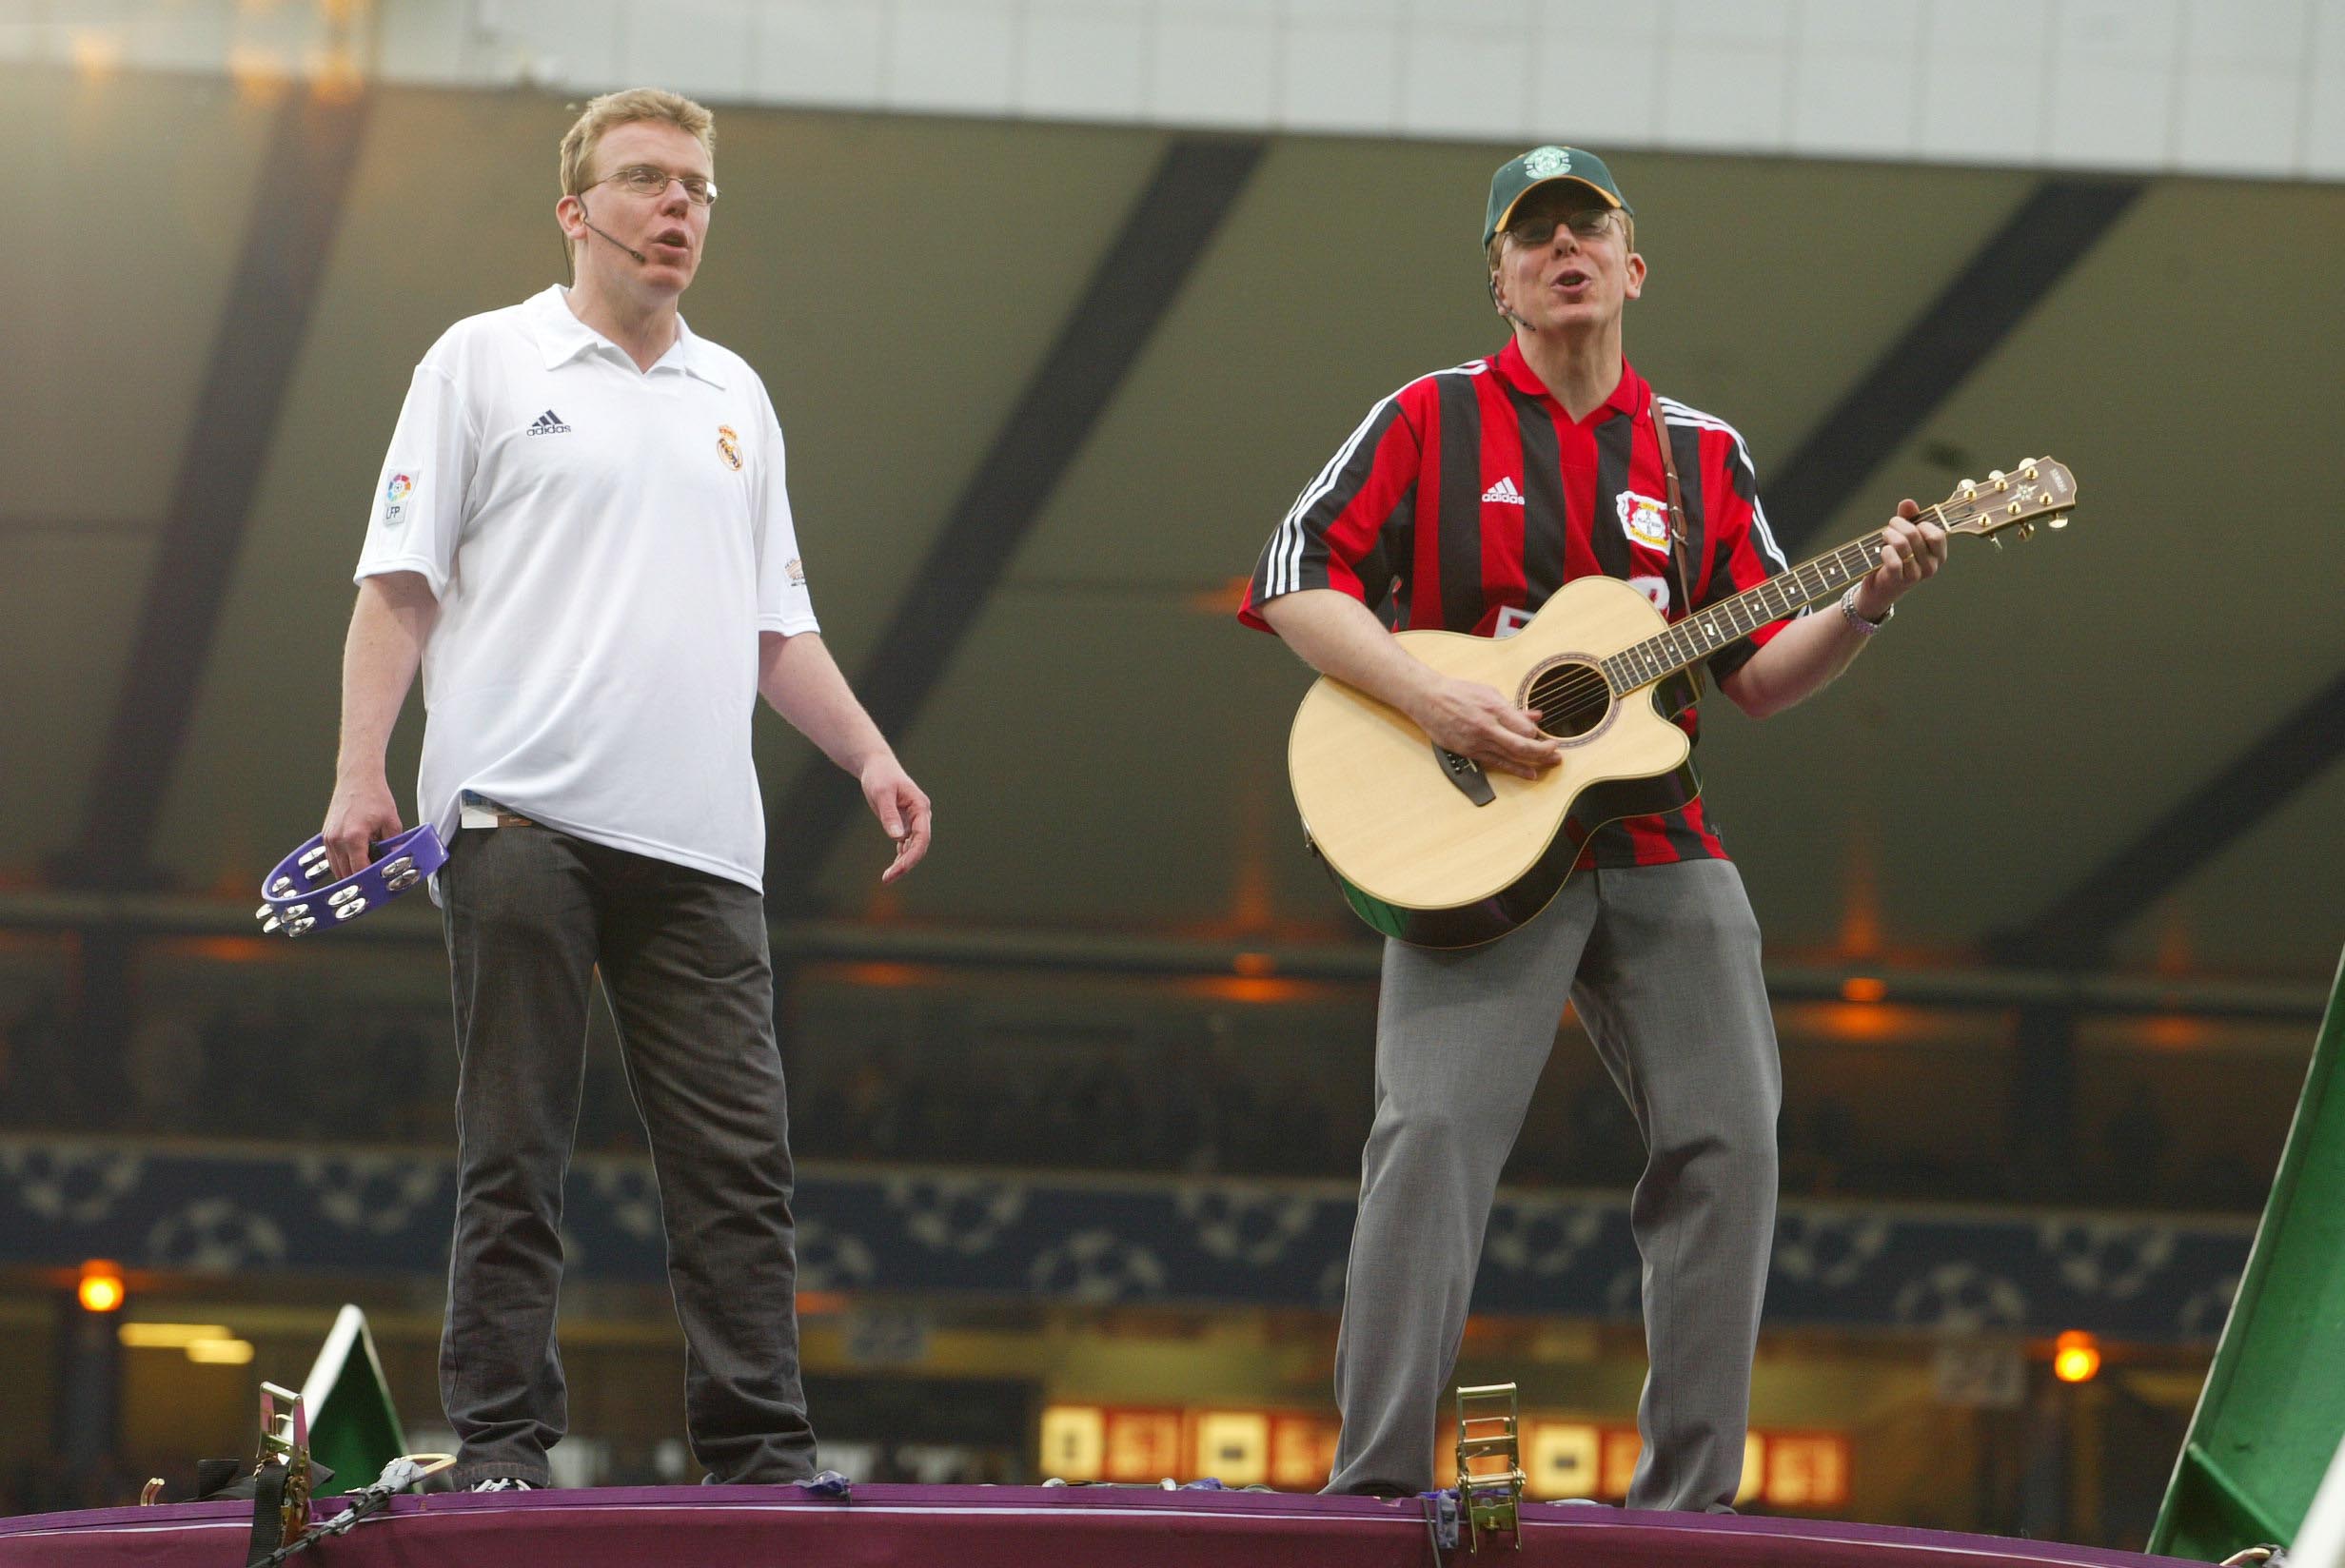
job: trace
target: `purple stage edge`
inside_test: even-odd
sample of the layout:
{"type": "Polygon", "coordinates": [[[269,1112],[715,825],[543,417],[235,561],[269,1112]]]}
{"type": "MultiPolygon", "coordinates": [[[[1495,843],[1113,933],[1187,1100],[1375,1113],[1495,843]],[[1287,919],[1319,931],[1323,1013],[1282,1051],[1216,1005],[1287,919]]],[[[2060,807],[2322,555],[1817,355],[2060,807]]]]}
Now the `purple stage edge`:
{"type": "MultiPolygon", "coordinates": [[[[442,1494],[396,1499],[387,1513],[296,1557],[320,1568],[404,1568],[415,1563],[503,1565],[529,1558],[577,1568],[684,1568],[687,1564],[798,1561],[864,1565],[950,1563],[953,1568],[1028,1568],[1050,1561],[1114,1562],[1121,1568],[1282,1568],[1370,1564],[1425,1568],[1432,1554],[1420,1502],[1268,1493],[1172,1492],[1146,1488],[871,1485],[843,1501],[811,1499],[785,1488],[741,1486],[620,1488],[488,1495],[442,1494]]],[[[2091,1548],[1928,1530],[1790,1519],[1630,1512],[1603,1505],[1525,1504],[1523,1551],[1485,1539],[1489,1562],[1531,1568],[1650,1568],[1662,1564],[1845,1568],[2136,1568],[2182,1560],[2091,1548]]],[[[246,1502],[168,1504],[0,1519],[0,1567],[205,1568],[241,1560],[253,1512],[246,1502]]],[[[339,1499],[319,1504],[321,1518],[341,1511],[339,1499]]]]}

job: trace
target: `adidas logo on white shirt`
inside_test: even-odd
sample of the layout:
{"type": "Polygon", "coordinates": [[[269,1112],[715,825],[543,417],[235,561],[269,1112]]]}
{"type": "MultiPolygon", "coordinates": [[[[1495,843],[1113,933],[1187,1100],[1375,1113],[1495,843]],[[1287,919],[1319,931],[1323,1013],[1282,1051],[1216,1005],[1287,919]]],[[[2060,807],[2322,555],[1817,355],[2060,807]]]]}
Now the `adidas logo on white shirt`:
{"type": "Polygon", "coordinates": [[[548,409],[527,429],[530,436],[559,433],[571,433],[571,427],[562,421],[552,410],[548,409]]]}
{"type": "Polygon", "coordinates": [[[1500,503],[1520,506],[1526,505],[1526,499],[1509,476],[1502,478],[1483,493],[1481,499],[1485,503],[1500,503]]]}

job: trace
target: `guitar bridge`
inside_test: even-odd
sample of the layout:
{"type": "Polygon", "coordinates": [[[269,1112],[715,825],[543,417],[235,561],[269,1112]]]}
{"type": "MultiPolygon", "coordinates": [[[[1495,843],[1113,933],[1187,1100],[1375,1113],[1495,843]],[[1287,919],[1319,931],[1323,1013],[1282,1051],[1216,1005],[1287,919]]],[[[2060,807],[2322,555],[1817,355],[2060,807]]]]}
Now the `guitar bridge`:
{"type": "Polygon", "coordinates": [[[1495,800],[1495,790],[1481,766],[1470,758],[1435,744],[1432,749],[1446,777],[1476,807],[1487,806],[1495,800]]]}

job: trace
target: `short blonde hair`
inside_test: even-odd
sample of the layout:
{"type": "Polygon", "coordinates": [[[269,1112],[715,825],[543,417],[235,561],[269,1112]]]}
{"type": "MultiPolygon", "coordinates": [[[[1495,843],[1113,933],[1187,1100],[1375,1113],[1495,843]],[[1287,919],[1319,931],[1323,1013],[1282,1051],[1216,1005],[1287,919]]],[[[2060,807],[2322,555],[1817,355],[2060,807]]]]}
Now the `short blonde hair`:
{"type": "Polygon", "coordinates": [[[630,122],[656,121],[671,124],[698,140],[713,161],[715,152],[714,116],[709,109],[680,94],[660,88],[640,88],[601,95],[589,101],[581,114],[563,136],[560,146],[560,174],[562,193],[574,196],[581,194],[588,186],[587,164],[601,137],[611,129],[630,122]]]}

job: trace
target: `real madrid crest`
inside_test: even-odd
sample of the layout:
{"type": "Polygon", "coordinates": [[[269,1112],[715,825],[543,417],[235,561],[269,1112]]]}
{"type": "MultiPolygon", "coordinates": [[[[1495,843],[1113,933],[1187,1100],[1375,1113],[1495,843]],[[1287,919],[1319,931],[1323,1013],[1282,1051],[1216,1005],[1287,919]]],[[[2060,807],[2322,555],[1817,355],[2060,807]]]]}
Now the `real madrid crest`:
{"type": "Polygon", "coordinates": [[[1624,531],[1634,541],[1658,549],[1666,549],[1669,539],[1669,523],[1667,507],[1665,501],[1631,491],[1624,491],[1617,496],[1617,507],[1624,531]]]}
{"type": "Polygon", "coordinates": [[[1525,155],[1523,167],[1526,174],[1535,180],[1542,180],[1568,173],[1570,167],[1570,157],[1568,149],[1551,145],[1541,147],[1525,155]]]}
{"type": "Polygon", "coordinates": [[[739,435],[731,425],[719,425],[717,444],[721,457],[730,469],[738,471],[742,467],[739,435]]]}

